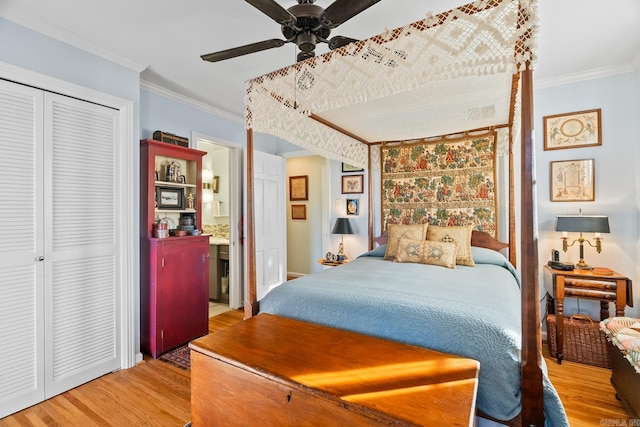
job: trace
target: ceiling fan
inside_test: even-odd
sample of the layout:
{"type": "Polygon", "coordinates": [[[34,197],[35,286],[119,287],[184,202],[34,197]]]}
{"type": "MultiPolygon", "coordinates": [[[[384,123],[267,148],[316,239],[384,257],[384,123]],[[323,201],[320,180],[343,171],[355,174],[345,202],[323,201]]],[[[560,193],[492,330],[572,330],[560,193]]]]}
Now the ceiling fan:
{"type": "Polygon", "coordinates": [[[314,4],[315,0],[297,0],[298,4],[286,9],[281,6],[274,0],[245,0],[250,4],[281,25],[281,30],[285,40],[277,39],[271,39],[238,47],[207,54],[200,56],[204,61],[216,62],[244,55],[282,46],[286,43],[295,43],[300,51],[297,55],[297,62],[315,56],[315,48],[317,43],[327,43],[332,50],[358,40],[342,36],[335,36],[329,39],[330,31],[381,0],[336,0],[325,9],[314,4]]]}

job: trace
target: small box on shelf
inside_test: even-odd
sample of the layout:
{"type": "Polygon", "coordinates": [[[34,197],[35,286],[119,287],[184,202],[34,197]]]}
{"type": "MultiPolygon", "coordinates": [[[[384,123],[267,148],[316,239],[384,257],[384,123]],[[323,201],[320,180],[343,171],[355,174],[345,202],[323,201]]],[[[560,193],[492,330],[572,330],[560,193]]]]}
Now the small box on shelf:
{"type": "Polygon", "coordinates": [[[189,138],[183,137],[163,131],[158,130],[153,133],[153,139],[159,141],[168,143],[173,145],[177,145],[185,147],[189,147],[189,138]]]}

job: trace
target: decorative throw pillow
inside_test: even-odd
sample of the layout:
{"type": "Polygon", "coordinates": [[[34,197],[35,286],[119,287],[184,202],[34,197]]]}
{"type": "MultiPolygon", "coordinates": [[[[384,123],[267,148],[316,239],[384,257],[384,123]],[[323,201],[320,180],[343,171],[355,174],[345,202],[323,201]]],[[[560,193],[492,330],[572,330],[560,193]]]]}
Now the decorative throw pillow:
{"type": "Polygon", "coordinates": [[[427,242],[426,240],[412,239],[403,237],[399,239],[394,262],[403,263],[420,263],[424,252],[423,243],[427,242]]]}
{"type": "Polygon", "coordinates": [[[388,227],[388,241],[384,259],[393,260],[396,254],[399,239],[403,237],[415,240],[425,240],[427,233],[427,224],[401,225],[403,224],[390,224],[388,227]]]}
{"type": "Polygon", "coordinates": [[[427,240],[448,243],[456,243],[458,251],[457,252],[456,263],[462,265],[473,266],[475,265],[472,254],[471,247],[471,243],[472,225],[467,226],[453,226],[449,227],[429,226],[427,232],[427,240]]]}
{"type": "Polygon", "coordinates": [[[394,262],[406,263],[408,262],[435,265],[451,268],[455,268],[456,264],[457,248],[457,244],[424,240],[414,240],[402,238],[399,241],[397,252],[394,262]]]}

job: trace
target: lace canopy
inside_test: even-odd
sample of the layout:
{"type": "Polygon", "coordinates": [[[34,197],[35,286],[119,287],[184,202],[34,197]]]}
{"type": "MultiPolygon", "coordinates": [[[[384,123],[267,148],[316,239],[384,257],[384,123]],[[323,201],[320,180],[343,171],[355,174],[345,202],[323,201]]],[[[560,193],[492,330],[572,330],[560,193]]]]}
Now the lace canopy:
{"type": "MultiPolygon", "coordinates": [[[[518,84],[517,73],[534,62],[535,4],[534,0],[480,0],[349,45],[248,81],[246,87],[246,126],[256,131],[274,135],[325,157],[367,168],[369,151],[367,144],[386,141],[409,140],[495,126],[513,126],[518,84]]],[[[509,138],[503,131],[498,140],[498,152],[504,151],[509,138]]]]}

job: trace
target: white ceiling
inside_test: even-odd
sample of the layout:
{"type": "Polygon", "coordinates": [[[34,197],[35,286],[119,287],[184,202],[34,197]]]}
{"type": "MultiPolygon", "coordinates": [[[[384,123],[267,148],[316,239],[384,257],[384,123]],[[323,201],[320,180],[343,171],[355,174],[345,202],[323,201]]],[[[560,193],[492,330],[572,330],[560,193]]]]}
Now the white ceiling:
{"type": "MultiPolygon", "coordinates": [[[[272,38],[282,38],[279,25],[243,0],[120,0],[98,1],[76,0],[0,0],[0,16],[141,71],[141,80],[204,103],[239,118],[244,114],[244,82],[249,79],[292,64],[295,60],[295,48],[293,44],[216,63],[203,62],[199,55],[272,38]]],[[[538,0],[539,17],[538,62],[534,76],[536,84],[550,84],[577,78],[610,74],[637,69],[640,65],[640,31],[637,26],[640,15],[640,0],[538,0]]],[[[334,30],[331,34],[363,39],[423,18],[429,12],[435,14],[469,2],[464,0],[383,0],[334,30]]],[[[286,9],[295,4],[295,0],[277,0],[286,9]]],[[[326,8],[334,0],[317,0],[316,4],[326,8]]],[[[326,53],[326,45],[317,45],[316,54],[326,53]]]]}

